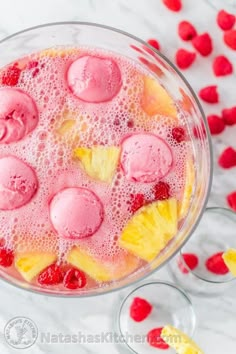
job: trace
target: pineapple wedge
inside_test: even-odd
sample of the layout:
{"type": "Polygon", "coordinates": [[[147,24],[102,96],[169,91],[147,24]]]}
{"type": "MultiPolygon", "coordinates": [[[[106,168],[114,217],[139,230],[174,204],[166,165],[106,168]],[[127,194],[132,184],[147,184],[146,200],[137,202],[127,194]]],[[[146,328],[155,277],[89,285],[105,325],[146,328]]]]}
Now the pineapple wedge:
{"type": "Polygon", "coordinates": [[[119,255],[115,259],[111,257],[108,261],[104,260],[103,261],[91,255],[87,250],[77,246],[73,248],[69,253],[67,258],[67,262],[87,273],[90,277],[99,282],[104,282],[116,280],[121,278],[133,272],[138,266],[139,262],[138,258],[133,256],[132,254],[124,253],[124,252],[119,255]]]}
{"type": "Polygon", "coordinates": [[[164,201],[158,201],[143,207],[138,210],[125,227],[119,240],[119,244],[121,247],[126,249],[142,259],[149,262],[153,260],[166,246],[170,240],[174,237],[177,231],[177,203],[176,199],[172,198],[164,201]]]}
{"type": "Polygon", "coordinates": [[[195,179],[195,170],[192,158],[189,158],[186,162],[186,177],[184,191],[182,200],[179,202],[178,207],[178,215],[179,219],[182,219],[187,215],[189,208],[194,187],[195,179]]]}
{"type": "Polygon", "coordinates": [[[236,249],[228,249],[223,255],[223,259],[226,265],[229,269],[233,276],[236,277],[236,249]]]}
{"type": "Polygon", "coordinates": [[[32,252],[28,253],[23,253],[19,254],[16,256],[15,265],[16,268],[22,276],[26,281],[30,282],[42,271],[47,267],[56,261],[57,257],[56,255],[52,253],[36,252],[32,252]]]}
{"type": "Polygon", "coordinates": [[[91,148],[85,148],[81,147],[74,150],[74,156],[80,160],[87,174],[91,177],[95,179],[99,180],[103,182],[110,182],[113,177],[117,167],[120,153],[120,148],[116,147],[95,146],[91,148]]]}
{"type": "Polygon", "coordinates": [[[177,354],[204,354],[204,352],[196,345],[194,341],[181,331],[172,326],[169,325],[164,327],[161,333],[161,338],[171,347],[176,350],[177,354]]]}
{"type": "Polygon", "coordinates": [[[167,116],[173,118],[177,121],[177,111],[173,99],[169,95],[165,89],[154,79],[150,77],[146,76],[144,79],[144,88],[143,95],[141,101],[141,106],[145,113],[146,113],[150,116],[157,115],[155,114],[167,116]]]}

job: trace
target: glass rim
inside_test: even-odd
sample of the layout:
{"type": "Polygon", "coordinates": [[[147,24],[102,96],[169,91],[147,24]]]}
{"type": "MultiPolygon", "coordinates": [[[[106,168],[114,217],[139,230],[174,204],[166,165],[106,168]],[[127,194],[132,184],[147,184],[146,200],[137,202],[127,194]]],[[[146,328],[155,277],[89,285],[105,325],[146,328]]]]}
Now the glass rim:
{"type": "MultiPolygon", "coordinates": [[[[232,274],[232,278],[227,280],[222,280],[216,281],[218,280],[213,280],[207,279],[194,272],[194,270],[191,270],[191,269],[185,261],[183,255],[183,247],[182,247],[179,253],[180,258],[181,256],[181,260],[184,264],[184,265],[189,272],[189,273],[193,274],[196,278],[200,279],[200,280],[210,284],[225,284],[233,282],[236,280],[236,279],[232,274]]],[[[207,213],[219,213],[223,211],[224,216],[226,216],[227,213],[231,220],[234,219],[230,217],[234,216],[235,218],[235,224],[236,222],[236,213],[230,209],[229,208],[219,207],[209,207],[205,209],[204,215],[207,213]]]]}
{"type": "MultiPolygon", "coordinates": [[[[180,71],[167,57],[143,40],[136,36],[125,31],[106,25],[83,21],[59,21],[57,22],[50,22],[30,27],[14,33],[0,40],[0,45],[22,34],[30,32],[39,29],[60,26],[67,26],[72,25],[87,26],[104,29],[111,32],[117,33],[132,39],[142,45],[144,45],[162,58],[176,73],[187,87],[193,98],[201,114],[201,116],[204,122],[204,127],[206,132],[206,136],[209,148],[209,162],[210,160],[208,183],[202,208],[197,217],[196,221],[189,234],[182,242],[172,254],[171,257],[166,259],[163,263],[158,266],[158,270],[159,270],[169,262],[174,256],[180,252],[180,248],[184,246],[191,236],[198,225],[206,207],[210,194],[213,176],[213,150],[211,136],[207,121],[206,116],[198,98],[197,95],[188,81],[180,71]]],[[[15,287],[38,295],[62,298],[87,298],[107,294],[124,289],[139,282],[152,275],[157,269],[148,270],[145,275],[141,275],[139,279],[131,281],[129,283],[109,289],[104,288],[104,291],[98,291],[94,290],[93,292],[89,293],[82,292],[78,294],[52,293],[48,291],[40,291],[39,289],[29,288],[19,284],[13,283],[15,282],[1,276],[0,280],[5,282],[15,287]]]]}
{"type": "MultiPolygon", "coordinates": [[[[193,303],[190,297],[185,290],[180,287],[177,285],[171,282],[163,280],[149,280],[151,281],[144,282],[142,283],[127,294],[121,302],[119,306],[119,309],[116,316],[116,320],[118,324],[118,328],[119,332],[120,335],[124,335],[121,329],[120,321],[121,313],[126,302],[130,296],[138,290],[144,287],[146,287],[152,285],[160,286],[162,286],[169,287],[170,291],[175,291],[175,292],[180,294],[182,298],[186,300],[191,309],[192,316],[193,322],[193,326],[192,333],[189,335],[192,339],[195,333],[197,320],[196,315],[196,314],[193,303]]],[[[124,340],[124,344],[135,354],[139,354],[141,353],[137,352],[124,340]]]]}

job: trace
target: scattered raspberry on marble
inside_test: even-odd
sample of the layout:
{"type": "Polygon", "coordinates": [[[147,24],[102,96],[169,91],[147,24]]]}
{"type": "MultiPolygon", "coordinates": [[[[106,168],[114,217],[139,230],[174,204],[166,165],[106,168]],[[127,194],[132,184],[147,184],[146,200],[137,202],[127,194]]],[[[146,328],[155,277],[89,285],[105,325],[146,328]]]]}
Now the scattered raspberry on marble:
{"type": "Polygon", "coordinates": [[[197,34],[197,32],[194,26],[188,21],[181,21],[178,26],[178,33],[180,38],[185,41],[189,41],[193,39],[197,34]]]}
{"type": "Polygon", "coordinates": [[[209,115],[207,118],[209,128],[212,135],[217,135],[223,132],[225,128],[225,123],[223,119],[220,116],[216,115],[212,114],[214,115],[209,115]]]}
{"type": "Polygon", "coordinates": [[[181,69],[186,69],[190,67],[192,65],[196,58],[196,53],[188,51],[189,50],[182,49],[178,49],[176,53],[176,62],[177,66],[181,69]]]}
{"type": "Polygon", "coordinates": [[[235,124],[236,124],[236,106],[229,108],[227,108],[223,109],[222,112],[222,117],[226,125],[231,126],[235,124]]]}
{"type": "Polygon", "coordinates": [[[220,55],[216,57],[213,62],[213,69],[215,76],[219,77],[220,76],[224,76],[229,75],[233,73],[233,66],[232,64],[227,57],[223,55],[220,55]]]}
{"type": "Polygon", "coordinates": [[[148,44],[157,50],[160,50],[160,46],[159,42],[155,39],[149,39],[147,42],[148,44]]]}
{"type": "Polygon", "coordinates": [[[225,149],[221,154],[218,161],[219,164],[222,168],[227,169],[234,167],[236,167],[236,150],[231,147],[229,147],[225,149]]]}
{"type": "Polygon", "coordinates": [[[224,10],[220,10],[217,15],[217,23],[221,29],[225,31],[227,30],[231,30],[233,28],[236,19],[234,15],[229,13],[224,10]]]}
{"type": "Polygon", "coordinates": [[[207,56],[211,54],[213,50],[213,45],[212,40],[209,34],[207,33],[203,33],[203,34],[195,36],[192,41],[192,43],[195,49],[203,56],[207,56]]]}
{"type": "Polygon", "coordinates": [[[166,350],[169,349],[169,345],[161,338],[161,332],[162,334],[163,327],[159,328],[155,328],[149,331],[147,335],[147,339],[150,346],[160,349],[166,350]]]}
{"type": "Polygon", "coordinates": [[[236,50],[236,30],[229,30],[231,31],[226,31],[224,34],[224,40],[225,44],[233,50],[236,50]]]}
{"type": "Polygon", "coordinates": [[[182,8],[182,1],[180,0],[162,0],[165,6],[170,10],[176,12],[180,11],[182,8]]]}
{"type": "Polygon", "coordinates": [[[204,101],[208,103],[214,104],[219,102],[219,95],[217,90],[217,86],[215,85],[211,85],[213,86],[208,86],[204,88],[199,91],[199,97],[204,101]]]}
{"type": "Polygon", "coordinates": [[[233,192],[227,195],[227,200],[228,204],[230,207],[230,208],[236,212],[236,191],[233,192]]]}

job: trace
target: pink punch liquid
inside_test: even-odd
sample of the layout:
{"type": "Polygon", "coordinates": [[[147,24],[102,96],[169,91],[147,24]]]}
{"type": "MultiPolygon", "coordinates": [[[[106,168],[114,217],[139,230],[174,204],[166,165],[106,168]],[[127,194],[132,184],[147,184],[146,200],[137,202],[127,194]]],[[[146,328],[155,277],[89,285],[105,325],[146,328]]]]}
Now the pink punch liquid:
{"type": "Polygon", "coordinates": [[[191,143],[186,126],[185,118],[168,93],[148,71],[127,58],[97,49],[63,47],[49,49],[18,60],[1,69],[0,76],[0,264],[1,276],[57,292],[72,292],[88,290],[128,276],[156,258],[175,236],[182,219],[186,216],[193,191],[194,177],[194,168],[191,143]]]}

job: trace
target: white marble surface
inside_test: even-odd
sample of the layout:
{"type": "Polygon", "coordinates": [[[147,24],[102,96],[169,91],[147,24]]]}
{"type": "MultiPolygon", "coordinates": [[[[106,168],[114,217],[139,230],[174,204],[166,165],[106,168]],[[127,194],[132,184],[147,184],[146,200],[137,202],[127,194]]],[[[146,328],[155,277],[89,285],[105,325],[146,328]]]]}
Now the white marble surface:
{"type": "MultiPolygon", "coordinates": [[[[197,27],[201,31],[209,30],[216,39],[214,54],[226,53],[236,65],[236,54],[225,48],[221,41],[222,33],[215,24],[216,9],[221,3],[227,4],[228,0],[183,0],[185,10],[177,14],[171,13],[165,9],[160,0],[30,0],[0,0],[0,39],[19,30],[42,23],[68,20],[89,21],[110,25],[125,30],[142,38],[157,37],[162,45],[163,52],[173,60],[175,49],[181,46],[188,47],[177,38],[176,31],[177,23],[182,19],[190,19],[197,27]]],[[[116,308],[117,298],[122,296],[121,292],[99,297],[87,299],[73,299],[69,300],[45,297],[24,292],[1,282],[0,311],[0,352],[6,354],[18,352],[7,345],[3,337],[3,329],[7,321],[16,316],[26,316],[33,319],[37,325],[40,332],[71,334],[81,331],[85,334],[95,334],[112,330],[112,322],[116,308]]],[[[198,317],[198,326],[195,338],[207,354],[234,354],[236,350],[236,288],[233,293],[219,299],[193,299],[198,317]]],[[[219,83],[222,100],[218,106],[210,107],[204,106],[207,113],[218,113],[223,106],[236,105],[235,97],[236,77],[216,79],[209,68],[213,56],[204,60],[198,58],[192,69],[186,72],[186,76],[197,91],[203,85],[219,83]]],[[[117,350],[113,344],[89,344],[85,345],[71,344],[43,344],[38,341],[35,345],[24,352],[35,354],[44,353],[64,354],[66,351],[72,354],[78,353],[115,354],[117,350]]],[[[225,172],[215,166],[213,187],[209,205],[226,206],[225,197],[226,193],[236,189],[236,169],[225,172]]],[[[214,138],[214,153],[216,159],[223,147],[232,144],[236,148],[236,128],[230,128],[218,138],[214,138]]],[[[168,279],[167,271],[164,269],[156,273],[155,278],[168,279]]]]}

